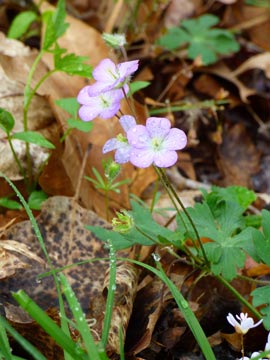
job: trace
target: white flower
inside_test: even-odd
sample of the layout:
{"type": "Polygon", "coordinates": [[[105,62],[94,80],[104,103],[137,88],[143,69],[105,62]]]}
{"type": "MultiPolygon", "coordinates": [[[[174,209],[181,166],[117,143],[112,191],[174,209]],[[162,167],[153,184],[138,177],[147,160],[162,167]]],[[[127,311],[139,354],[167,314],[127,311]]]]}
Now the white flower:
{"type": "Polygon", "coordinates": [[[262,319],[255,324],[253,318],[250,317],[249,318],[247,313],[241,313],[240,316],[238,315],[237,314],[235,318],[230,312],[227,317],[227,321],[234,327],[236,332],[240,334],[246,334],[249,330],[250,329],[256,327],[262,323],[263,319],[262,319]]]}

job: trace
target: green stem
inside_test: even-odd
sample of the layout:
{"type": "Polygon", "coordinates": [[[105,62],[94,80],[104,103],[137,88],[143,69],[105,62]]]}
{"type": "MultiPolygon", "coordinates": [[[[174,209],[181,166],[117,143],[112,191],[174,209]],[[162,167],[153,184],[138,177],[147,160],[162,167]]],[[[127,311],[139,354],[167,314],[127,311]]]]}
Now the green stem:
{"type": "MultiPolygon", "coordinates": [[[[28,113],[31,102],[33,97],[36,93],[37,90],[40,86],[55,70],[49,71],[39,80],[35,87],[31,90],[31,85],[35,71],[37,70],[37,67],[44,53],[44,49],[41,49],[34,61],[29,72],[26,83],[24,91],[24,102],[23,117],[23,121],[24,131],[28,131],[28,113]]],[[[32,168],[30,152],[30,147],[29,143],[26,142],[26,150],[27,166],[28,180],[28,184],[29,190],[31,189],[32,181],[32,168]]]]}
{"type": "Polygon", "coordinates": [[[238,299],[254,316],[259,319],[262,319],[262,317],[260,313],[241,295],[230,283],[221,276],[219,275],[215,275],[216,278],[238,299]]]}
{"type": "MultiPolygon", "coordinates": [[[[155,169],[165,188],[171,200],[174,198],[178,203],[179,204],[190,223],[194,231],[197,240],[200,246],[204,260],[205,260],[205,264],[209,263],[202,243],[198,232],[196,227],[191,217],[190,216],[181,200],[177,194],[174,188],[171,184],[165,172],[162,168],[159,168],[155,167],[155,169]]],[[[173,204],[175,207],[177,212],[181,217],[181,214],[174,200],[173,199],[173,204]]],[[[194,245],[196,248],[196,243],[195,245],[193,238],[192,240],[194,245]]]]}
{"type": "Polygon", "coordinates": [[[106,303],[105,316],[103,326],[101,341],[102,345],[105,349],[107,344],[108,340],[111,322],[112,318],[114,302],[114,297],[116,285],[116,254],[114,249],[111,243],[109,241],[110,255],[109,253],[110,261],[110,265],[109,282],[107,298],[106,303]]]}
{"type": "Polygon", "coordinates": [[[12,136],[11,138],[10,133],[7,134],[7,139],[11,150],[16,163],[17,163],[19,170],[21,174],[24,178],[25,181],[25,175],[26,177],[25,171],[15,151],[14,147],[12,143],[12,136]]]}

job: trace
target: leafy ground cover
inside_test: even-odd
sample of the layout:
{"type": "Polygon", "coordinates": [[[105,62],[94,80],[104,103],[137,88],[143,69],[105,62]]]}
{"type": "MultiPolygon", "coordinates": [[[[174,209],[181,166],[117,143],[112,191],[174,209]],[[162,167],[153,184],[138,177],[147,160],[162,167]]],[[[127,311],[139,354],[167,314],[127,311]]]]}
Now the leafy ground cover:
{"type": "Polygon", "coordinates": [[[270,347],[269,279],[270,267],[270,226],[269,67],[270,2],[266,0],[225,0],[131,1],[71,2],[61,0],[55,3],[2,4],[0,44],[0,155],[0,359],[154,359],[268,359],[270,347]]]}

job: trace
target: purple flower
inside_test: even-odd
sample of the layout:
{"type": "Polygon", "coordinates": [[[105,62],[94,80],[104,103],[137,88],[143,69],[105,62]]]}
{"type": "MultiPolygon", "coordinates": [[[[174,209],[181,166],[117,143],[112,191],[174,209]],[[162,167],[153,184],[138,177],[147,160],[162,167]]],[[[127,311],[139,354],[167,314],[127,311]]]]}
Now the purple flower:
{"type": "Polygon", "coordinates": [[[117,113],[120,108],[120,102],[124,95],[120,89],[116,90],[112,90],[102,94],[95,96],[90,96],[88,91],[90,86],[85,86],[79,93],[77,97],[77,101],[82,105],[79,110],[79,117],[84,121],[92,121],[95,117],[99,116],[104,119],[111,118],[117,113]]]}
{"type": "MultiPolygon", "coordinates": [[[[103,149],[103,153],[106,153],[113,150],[116,150],[115,155],[115,161],[118,163],[125,163],[129,161],[130,159],[130,153],[131,147],[128,142],[126,137],[124,135],[120,134],[115,138],[113,138],[109,140],[104,144],[103,149]]],[[[125,115],[121,117],[119,121],[122,127],[126,133],[136,125],[136,122],[133,116],[127,115],[125,115]]]]}
{"type": "Polygon", "coordinates": [[[141,125],[137,125],[128,130],[127,137],[129,143],[131,147],[130,156],[130,162],[134,165],[141,168],[145,168],[153,164],[158,167],[169,167],[175,164],[177,160],[177,155],[176,150],[181,150],[187,145],[187,138],[185,134],[182,130],[175,128],[171,128],[171,122],[166,118],[149,117],[146,122],[146,126],[141,125]]]}
{"type": "MultiPolygon", "coordinates": [[[[131,74],[135,72],[138,68],[138,60],[124,62],[117,65],[109,59],[103,59],[95,68],[93,71],[93,76],[96,81],[94,84],[89,86],[88,90],[89,96],[95,96],[113,89],[118,89],[123,87],[129,80],[131,74]]],[[[128,87],[127,85],[124,92],[128,92],[128,87]]]]}

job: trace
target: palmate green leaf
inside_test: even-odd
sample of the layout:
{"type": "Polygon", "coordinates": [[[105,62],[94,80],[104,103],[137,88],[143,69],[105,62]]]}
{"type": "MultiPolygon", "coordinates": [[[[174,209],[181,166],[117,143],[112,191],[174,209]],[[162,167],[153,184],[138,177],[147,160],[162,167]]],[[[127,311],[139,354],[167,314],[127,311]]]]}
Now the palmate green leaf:
{"type": "Polygon", "coordinates": [[[270,287],[268,284],[267,286],[263,286],[256,289],[251,292],[252,298],[253,296],[252,302],[255,307],[258,307],[265,306],[260,309],[261,314],[263,315],[264,321],[263,321],[265,328],[269,330],[270,328],[270,287]]]}
{"type": "Polygon", "coordinates": [[[32,131],[25,131],[23,132],[19,132],[12,135],[12,139],[16,139],[24,141],[28,143],[30,143],[38,145],[46,148],[53,149],[56,147],[49,141],[40,133],[32,131]]]}
{"type": "MultiPolygon", "coordinates": [[[[241,268],[244,264],[245,258],[245,251],[254,256],[254,249],[252,245],[251,228],[245,228],[245,224],[243,216],[243,209],[237,203],[222,201],[218,201],[218,203],[213,205],[214,210],[205,202],[197,204],[192,208],[188,208],[187,210],[193,221],[201,238],[205,237],[211,239],[212,241],[203,245],[208,259],[210,262],[213,273],[217,275],[223,275],[226,280],[231,280],[237,275],[237,268],[241,268]]],[[[196,237],[192,228],[188,221],[187,217],[182,213],[182,220],[177,218],[180,229],[184,227],[183,220],[187,228],[186,238],[192,237],[195,241],[196,237]]]]}
{"type": "Polygon", "coordinates": [[[206,14],[196,19],[190,19],[184,20],[181,22],[181,26],[182,26],[191,34],[195,36],[197,36],[203,33],[207,33],[211,27],[218,24],[220,19],[216,16],[211,14],[206,14]]]}
{"type": "Polygon", "coordinates": [[[261,261],[263,261],[265,264],[270,265],[270,212],[266,210],[262,210],[262,222],[263,234],[258,230],[257,229],[253,229],[253,239],[256,251],[261,261]]]}
{"type": "Polygon", "coordinates": [[[188,49],[188,56],[190,59],[194,59],[200,56],[203,63],[204,64],[206,65],[214,63],[217,61],[217,55],[215,51],[215,50],[208,41],[204,41],[204,39],[195,39],[190,45],[188,49]]]}
{"type": "Polygon", "coordinates": [[[224,188],[216,186],[212,186],[210,194],[203,190],[202,192],[204,198],[210,207],[213,212],[215,212],[215,209],[221,201],[227,201],[235,203],[239,205],[243,210],[243,212],[256,200],[257,196],[253,191],[241,186],[231,186],[224,188]]]}
{"type": "Polygon", "coordinates": [[[158,40],[158,44],[169,50],[174,50],[187,43],[188,48],[187,50],[188,58],[193,59],[200,56],[204,64],[208,65],[217,61],[219,54],[224,55],[239,51],[239,45],[235,39],[233,34],[227,30],[221,29],[212,29],[212,26],[217,25],[219,21],[219,18],[211,14],[206,14],[198,18],[185,20],[181,22],[180,27],[176,27],[169,29],[168,33],[163,36],[158,40]]]}
{"type": "Polygon", "coordinates": [[[167,33],[162,36],[158,39],[157,44],[169,50],[174,50],[178,48],[182,45],[187,43],[191,41],[191,38],[189,34],[183,29],[177,27],[173,27],[169,29],[167,33]]]}
{"type": "Polygon", "coordinates": [[[17,39],[18,39],[26,33],[29,27],[38,17],[38,16],[35,12],[31,11],[23,11],[16,16],[12,22],[7,35],[8,38],[17,39]]]}
{"type": "Polygon", "coordinates": [[[218,54],[229,54],[229,53],[238,51],[240,49],[240,45],[238,43],[235,39],[233,34],[226,30],[220,29],[210,29],[208,33],[208,38],[213,47],[218,54]]]}

